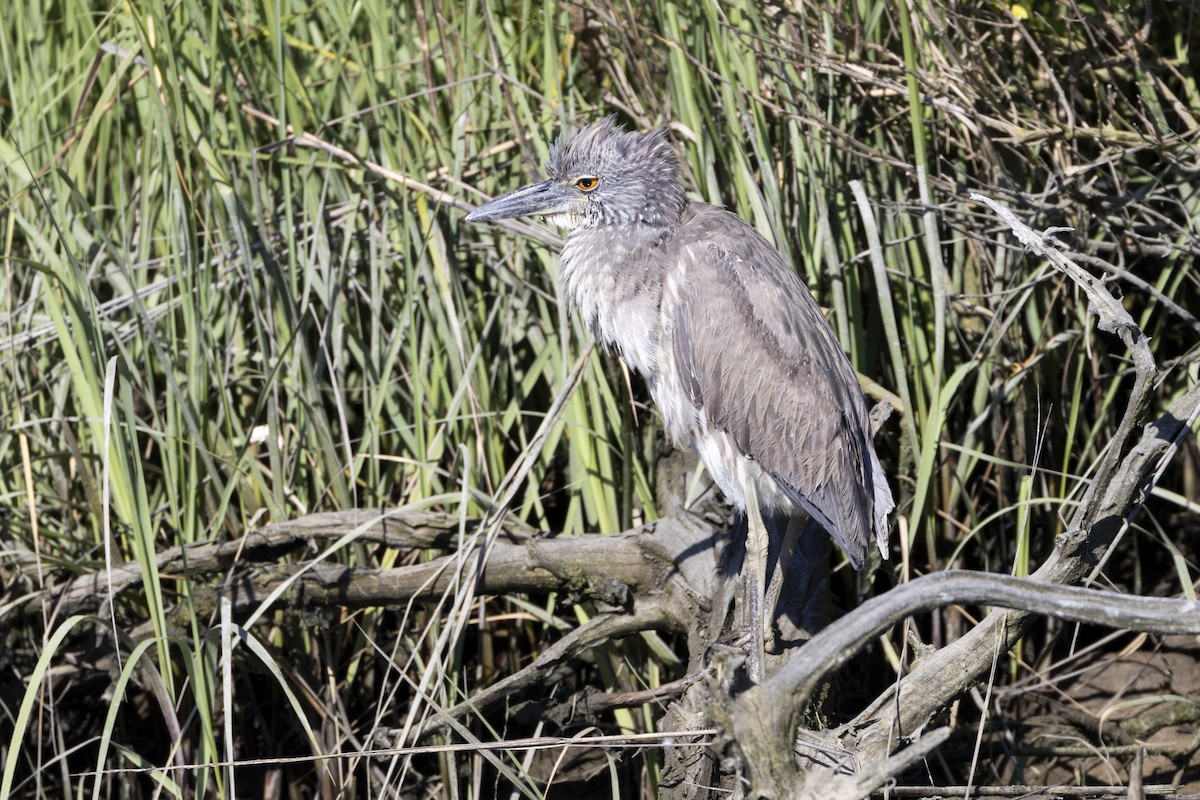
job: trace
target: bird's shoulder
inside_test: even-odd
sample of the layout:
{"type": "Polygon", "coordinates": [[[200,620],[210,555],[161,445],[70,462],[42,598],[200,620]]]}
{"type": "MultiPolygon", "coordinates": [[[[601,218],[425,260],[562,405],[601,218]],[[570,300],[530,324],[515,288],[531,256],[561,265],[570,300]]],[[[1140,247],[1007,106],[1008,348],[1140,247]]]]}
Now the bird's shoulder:
{"type": "Polygon", "coordinates": [[[840,347],[813,296],[778,250],[750,225],[733,213],[710,204],[692,203],[670,244],[682,286],[679,297],[685,312],[701,325],[712,326],[713,335],[732,334],[732,326],[743,326],[746,340],[792,372],[814,372],[845,377],[848,366],[840,347]]]}

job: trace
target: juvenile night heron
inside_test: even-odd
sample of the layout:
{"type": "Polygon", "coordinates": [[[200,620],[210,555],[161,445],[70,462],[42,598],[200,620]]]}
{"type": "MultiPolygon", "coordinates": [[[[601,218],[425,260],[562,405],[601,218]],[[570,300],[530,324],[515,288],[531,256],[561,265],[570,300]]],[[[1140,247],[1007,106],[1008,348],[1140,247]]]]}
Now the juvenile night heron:
{"type": "Polygon", "coordinates": [[[562,288],[595,336],[645,378],[672,441],[691,444],[728,500],[747,518],[750,535],[748,550],[760,594],[765,584],[766,532],[763,518],[786,521],[799,507],[825,529],[857,570],[862,567],[872,538],[887,557],[887,516],[895,504],[872,443],[865,401],[852,367],[810,293],[775,248],[735,214],[709,204],[689,201],[678,177],[678,164],[664,131],[625,133],[610,117],[560,139],[551,147],[545,180],[506,194],[470,212],[467,221],[488,221],[538,214],[570,230],[559,264],[562,288]]]}

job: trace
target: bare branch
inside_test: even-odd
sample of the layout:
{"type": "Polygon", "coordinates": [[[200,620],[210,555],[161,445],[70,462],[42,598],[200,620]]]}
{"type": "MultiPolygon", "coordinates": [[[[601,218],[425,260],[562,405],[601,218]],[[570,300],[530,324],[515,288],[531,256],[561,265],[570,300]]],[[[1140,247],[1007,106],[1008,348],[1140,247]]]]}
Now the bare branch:
{"type": "Polygon", "coordinates": [[[1018,240],[1029,250],[1047,259],[1051,264],[1071,278],[1089,297],[1089,312],[1098,316],[1098,327],[1104,331],[1118,334],[1123,330],[1131,329],[1141,338],[1140,330],[1130,314],[1103,286],[1101,282],[1069,259],[1056,247],[1050,245],[1055,242],[1053,234],[1070,229],[1051,229],[1042,233],[1036,232],[1023,223],[1006,207],[979,193],[972,193],[969,198],[988,206],[1011,229],[1018,240]]]}
{"type": "Polygon", "coordinates": [[[432,719],[420,733],[423,738],[446,729],[448,718],[457,718],[472,713],[482,713],[511,696],[549,684],[549,675],[556,668],[589,649],[613,640],[645,631],[668,629],[672,614],[661,602],[640,603],[633,614],[602,614],[594,617],[547,648],[529,665],[432,719]]]}
{"type": "Polygon", "coordinates": [[[1006,575],[960,571],[949,571],[923,576],[865,602],[858,610],[816,636],[757,690],[768,692],[790,692],[797,703],[807,702],[828,672],[846,662],[866,644],[905,617],[952,605],[986,605],[1037,613],[1067,621],[1100,625],[1116,629],[1149,632],[1163,635],[1200,633],[1200,602],[1173,598],[1141,597],[1051,583],[1006,575]]]}
{"type": "MultiPolygon", "coordinates": [[[[530,540],[522,544],[496,543],[491,549],[487,563],[476,584],[476,594],[499,595],[524,592],[543,593],[554,591],[571,592],[582,599],[598,599],[612,606],[627,606],[633,592],[647,593],[659,590],[670,567],[648,559],[642,539],[649,534],[645,528],[634,532],[607,536],[577,536],[530,540]]],[[[353,608],[399,605],[412,600],[432,602],[454,586],[456,566],[462,557],[454,554],[420,564],[380,570],[325,563],[307,567],[284,597],[292,606],[307,608],[337,606],[353,608]]],[[[235,582],[231,586],[237,608],[252,608],[283,581],[290,580],[304,565],[282,569],[267,566],[242,586],[235,582]]]]}
{"type": "MultiPolygon", "coordinates": [[[[756,786],[784,797],[783,786],[796,786],[799,780],[789,747],[781,747],[780,730],[793,730],[800,710],[821,684],[825,675],[849,661],[862,647],[905,617],[951,605],[990,605],[1050,616],[1063,620],[1165,634],[1200,634],[1200,602],[1156,597],[1137,597],[996,574],[950,571],[924,576],[868,601],[836,624],[818,633],[767,680],[737,697],[726,717],[731,732],[752,769],[756,786]],[[774,768],[790,762],[792,767],[781,782],[758,782],[774,768]]],[[[872,786],[854,785],[859,796],[881,786],[891,772],[872,786]]],[[[959,643],[944,650],[961,651],[959,643]]]]}
{"type": "MultiPolygon", "coordinates": [[[[440,512],[402,508],[385,511],[362,509],[313,514],[293,520],[272,524],[232,541],[199,543],[165,550],[155,555],[159,573],[207,574],[233,568],[237,565],[256,562],[273,562],[286,554],[335,540],[358,529],[356,541],[403,549],[434,549],[453,550],[457,545],[460,521],[457,516],[440,512]]],[[[106,598],[110,588],[115,595],[142,582],[141,567],[134,561],[108,570],[85,573],[26,596],[22,602],[7,606],[0,618],[2,623],[15,616],[40,615],[46,596],[61,614],[94,612],[106,598]]],[[[529,540],[531,534],[530,527],[506,517],[501,539],[514,544],[529,540]]],[[[471,534],[479,527],[480,520],[465,520],[464,534],[471,534]]],[[[34,568],[31,558],[27,566],[34,568]]]]}

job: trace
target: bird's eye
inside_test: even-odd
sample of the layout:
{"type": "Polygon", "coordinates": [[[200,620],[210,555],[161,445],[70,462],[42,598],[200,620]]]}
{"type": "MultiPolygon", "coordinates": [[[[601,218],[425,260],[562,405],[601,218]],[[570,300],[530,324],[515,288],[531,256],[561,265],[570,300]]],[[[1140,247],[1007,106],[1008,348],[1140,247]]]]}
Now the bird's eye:
{"type": "Polygon", "coordinates": [[[577,188],[585,192],[589,192],[595,189],[599,182],[598,178],[591,176],[585,176],[578,179],[575,184],[577,188]]]}

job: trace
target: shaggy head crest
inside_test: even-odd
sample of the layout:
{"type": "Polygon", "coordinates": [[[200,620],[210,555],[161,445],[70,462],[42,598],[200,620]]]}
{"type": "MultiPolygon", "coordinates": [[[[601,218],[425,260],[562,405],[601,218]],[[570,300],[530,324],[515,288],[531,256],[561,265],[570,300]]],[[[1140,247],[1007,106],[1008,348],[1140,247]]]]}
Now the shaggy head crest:
{"type": "Polygon", "coordinates": [[[678,174],[678,163],[664,128],[646,132],[625,132],[612,115],[571,134],[562,134],[552,146],[545,170],[550,180],[580,192],[580,202],[573,205],[572,212],[578,217],[577,224],[584,226],[636,224],[664,227],[676,224],[687,202],[678,174]]]}

